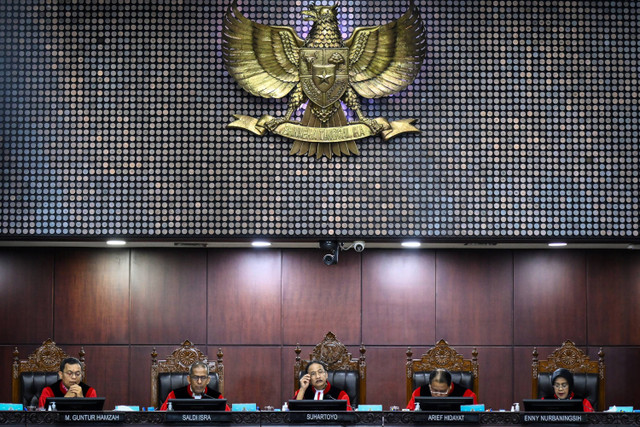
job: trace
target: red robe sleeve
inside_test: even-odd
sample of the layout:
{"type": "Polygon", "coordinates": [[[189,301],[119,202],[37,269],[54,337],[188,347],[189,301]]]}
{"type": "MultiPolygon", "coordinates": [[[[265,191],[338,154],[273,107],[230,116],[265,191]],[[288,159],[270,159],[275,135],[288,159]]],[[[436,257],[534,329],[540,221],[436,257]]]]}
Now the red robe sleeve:
{"type": "Polygon", "coordinates": [[[589,400],[585,398],[584,400],[583,398],[583,411],[586,412],[594,412],[594,409],[591,404],[589,400]]]}
{"type": "MultiPolygon", "coordinates": [[[[226,406],[225,411],[231,411],[231,408],[227,402],[226,406]]],[[[222,394],[217,398],[220,399],[225,399],[223,395],[222,394]]]]}
{"type": "MultiPolygon", "coordinates": [[[[417,388],[412,394],[410,401],[408,403],[406,408],[412,411],[415,410],[415,398],[416,396],[420,396],[420,388],[417,388]]],[[[477,396],[472,390],[468,389],[463,393],[463,397],[472,397],[473,399],[473,403],[477,405],[477,396]]]]}
{"type": "MultiPolygon", "coordinates": [[[[346,400],[347,402],[347,411],[351,411],[353,410],[351,406],[350,401],[348,394],[344,391],[341,391],[338,397],[338,400],[346,400]]],[[[295,393],[293,399],[296,399],[297,396],[300,391],[300,389],[298,389],[295,393]]]]}
{"type": "Polygon", "coordinates": [[[50,386],[46,386],[48,387],[44,387],[42,391],[39,399],[38,406],[40,408],[44,408],[45,404],[47,398],[51,397],[55,397],[53,391],[50,386]]]}
{"type": "Polygon", "coordinates": [[[477,404],[477,397],[475,393],[472,390],[468,389],[464,392],[463,397],[472,397],[473,399],[473,404],[477,404]]]}
{"type": "Polygon", "coordinates": [[[175,395],[173,391],[171,391],[168,395],[165,401],[162,405],[160,409],[160,411],[166,411],[168,406],[168,403],[169,399],[175,399],[175,395]]]}
{"type": "MultiPolygon", "coordinates": [[[[165,401],[160,408],[160,411],[166,411],[168,406],[168,403],[169,399],[176,399],[174,391],[171,391],[168,395],[165,401]]],[[[229,404],[226,404],[225,411],[231,411],[229,404]]],[[[224,396],[221,395],[217,398],[221,399],[224,399],[224,396]]]]}
{"type": "Polygon", "coordinates": [[[408,409],[412,411],[416,410],[415,409],[415,397],[420,395],[420,388],[416,388],[412,394],[411,398],[406,407],[408,409]]]}
{"type": "MultiPolygon", "coordinates": [[[[53,391],[50,386],[46,386],[42,391],[41,395],[39,399],[38,406],[40,408],[44,408],[45,403],[47,398],[51,397],[55,397],[53,391]]],[[[97,393],[95,389],[91,387],[90,387],[85,396],[83,397],[93,398],[97,397],[97,393]]]]}
{"type": "Polygon", "coordinates": [[[341,391],[341,392],[338,397],[338,400],[346,400],[347,402],[347,411],[351,411],[353,410],[351,406],[350,401],[348,394],[344,391],[341,391]]]}

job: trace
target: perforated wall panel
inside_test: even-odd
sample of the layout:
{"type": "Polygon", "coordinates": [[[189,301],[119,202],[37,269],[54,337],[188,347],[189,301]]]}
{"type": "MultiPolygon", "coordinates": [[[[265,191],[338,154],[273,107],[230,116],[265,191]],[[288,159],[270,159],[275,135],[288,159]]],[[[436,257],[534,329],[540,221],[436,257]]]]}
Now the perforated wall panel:
{"type": "MultiPolygon", "coordinates": [[[[524,239],[554,236],[595,240],[639,236],[639,53],[638,2],[564,1],[416,1],[428,30],[428,54],[421,73],[407,90],[391,97],[360,100],[367,116],[391,119],[415,118],[422,134],[406,134],[386,142],[375,136],[358,142],[361,156],[322,158],[289,155],[291,141],[270,134],[263,136],[226,128],[234,113],[259,117],[264,114],[283,115],[288,99],[267,100],[244,92],[225,71],[220,50],[222,18],[230,2],[114,0],[5,0],[0,3],[0,67],[2,160],[0,238],[133,236],[143,238],[229,238],[259,236],[300,239],[320,236],[524,239]]],[[[409,3],[357,0],[342,2],[339,17],[345,39],[358,27],[383,24],[401,17],[409,3]]],[[[283,0],[242,1],[238,7],[248,17],[263,24],[292,26],[304,38],[309,28],[301,14],[306,2],[283,0]]]]}

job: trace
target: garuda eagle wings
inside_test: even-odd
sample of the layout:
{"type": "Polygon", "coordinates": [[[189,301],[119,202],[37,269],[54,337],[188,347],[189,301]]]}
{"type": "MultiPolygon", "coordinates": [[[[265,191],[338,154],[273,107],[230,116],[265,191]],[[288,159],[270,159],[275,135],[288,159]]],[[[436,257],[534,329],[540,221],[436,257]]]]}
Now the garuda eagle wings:
{"type": "MultiPolygon", "coordinates": [[[[426,56],[426,33],[419,13],[411,1],[407,11],[395,21],[380,26],[356,28],[349,38],[343,40],[338,21],[338,3],[328,6],[317,6],[312,3],[303,13],[305,20],[313,22],[307,37],[302,40],[291,27],[265,25],[254,22],[243,16],[234,0],[224,18],[222,53],[226,70],[243,89],[256,96],[268,98],[282,98],[288,95],[288,107],[284,116],[277,118],[269,116],[259,124],[273,133],[283,123],[296,123],[309,128],[337,128],[356,123],[366,125],[371,135],[383,132],[384,121],[366,117],[361,108],[359,97],[374,98],[392,95],[405,89],[414,81],[426,56]],[[301,122],[291,122],[292,115],[307,102],[301,122]],[[348,122],[341,103],[356,113],[357,121],[348,122]]],[[[358,149],[354,141],[317,141],[304,139],[295,141],[291,153],[322,156],[358,154],[358,149]]]]}

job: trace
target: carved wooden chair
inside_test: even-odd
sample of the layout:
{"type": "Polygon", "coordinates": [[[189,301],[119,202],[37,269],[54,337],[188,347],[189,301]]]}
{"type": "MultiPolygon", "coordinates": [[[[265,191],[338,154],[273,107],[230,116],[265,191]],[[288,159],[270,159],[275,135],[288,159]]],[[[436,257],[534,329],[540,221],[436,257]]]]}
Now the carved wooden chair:
{"type": "MultiPolygon", "coordinates": [[[[20,403],[26,406],[37,406],[42,389],[57,382],[59,378],[58,374],[61,362],[70,356],[60,348],[49,338],[31,354],[25,359],[21,360],[19,357],[19,352],[16,346],[13,353],[12,376],[12,401],[15,403],[20,403]]],[[[85,358],[85,352],[82,347],[77,357],[81,363],[83,375],[83,381],[86,381],[85,358]]]]}
{"type": "Polygon", "coordinates": [[[151,356],[152,360],[151,367],[151,405],[158,408],[166,399],[169,393],[174,389],[188,385],[187,377],[191,364],[197,361],[202,361],[209,365],[210,384],[206,387],[219,391],[222,395],[224,392],[224,376],[223,353],[220,347],[218,350],[217,357],[217,361],[209,362],[206,355],[192,344],[189,340],[186,340],[165,359],[158,360],[158,355],[154,346],[151,356]]]}
{"type": "Polygon", "coordinates": [[[601,347],[598,353],[599,361],[591,361],[582,350],[578,349],[572,341],[566,340],[562,346],[549,355],[547,360],[538,360],[538,352],[536,347],[533,351],[532,372],[532,398],[537,399],[554,394],[551,378],[554,371],[559,368],[565,368],[572,372],[574,377],[574,393],[589,400],[594,408],[599,411],[605,410],[605,372],[604,353],[601,347]]]}
{"type": "Polygon", "coordinates": [[[472,352],[472,359],[466,359],[453,348],[442,338],[434,347],[430,349],[418,359],[412,359],[413,353],[409,347],[406,353],[407,357],[406,368],[406,388],[407,402],[411,399],[412,394],[415,389],[424,385],[429,384],[429,376],[431,371],[439,368],[448,370],[451,374],[453,383],[458,384],[472,390],[478,397],[479,375],[479,370],[477,357],[479,352],[474,348],[472,352]]]}
{"type": "Polygon", "coordinates": [[[340,342],[332,332],[328,332],[322,341],[317,344],[309,356],[309,360],[301,360],[300,356],[301,350],[299,343],[295,349],[296,357],[294,365],[294,390],[299,389],[299,380],[306,371],[307,365],[314,360],[319,360],[325,362],[328,366],[328,379],[329,383],[345,391],[349,396],[350,401],[353,406],[366,403],[366,364],[365,355],[366,349],[362,343],[359,350],[361,354],[358,359],[352,359],[352,355],[348,351],[345,345],[340,342]]]}

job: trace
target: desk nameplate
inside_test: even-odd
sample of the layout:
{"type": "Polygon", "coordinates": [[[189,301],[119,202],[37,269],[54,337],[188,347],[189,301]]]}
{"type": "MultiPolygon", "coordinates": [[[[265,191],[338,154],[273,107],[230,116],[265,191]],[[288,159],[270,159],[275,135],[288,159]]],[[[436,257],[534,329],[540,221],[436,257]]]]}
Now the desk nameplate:
{"type": "Polygon", "coordinates": [[[62,423],[72,423],[93,424],[116,423],[125,423],[125,417],[124,413],[110,412],[57,412],[56,415],[57,422],[62,423]]]}
{"type": "Polygon", "coordinates": [[[289,421],[292,423],[301,423],[324,424],[355,424],[357,421],[357,417],[355,413],[349,412],[335,412],[315,411],[311,412],[301,411],[289,411],[289,421]]]}
{"type": "Polygon", "coordinates": [[[581,424],[587,423],[587,415],[584,413],[526,413],[522,415],[522,422],[525,424],[552,424],[583,423],[581,424]]]}
{"type": "Polygon", "coordinates": [[[454,412],[456,413],[438,412],[427,412],[417,411],[412,413],[414,423],[419,424],[430,424],[434,423],[441,424],[462,424],[460,423],[468,424],[479,423],[479,413],[469,412],[462,413],[454,412]]]}
{"type": "Polygon", "coordinates": [[[165,417],[165,423],[197,424],[224,423],[232,423],[232,412],[184,412],[166,412],[165,417]]]}

